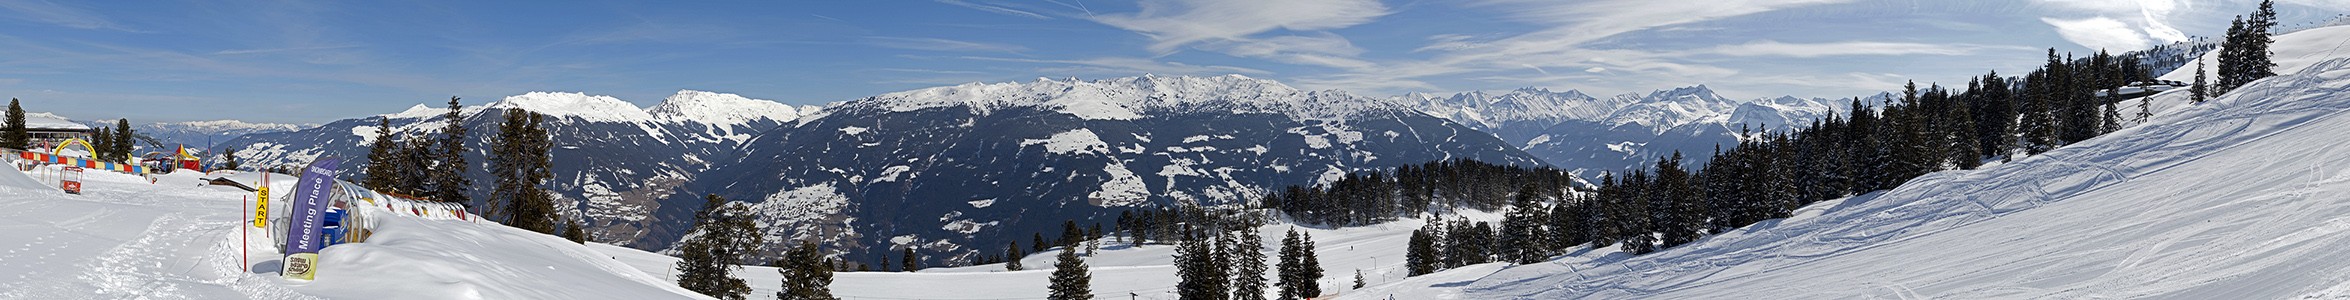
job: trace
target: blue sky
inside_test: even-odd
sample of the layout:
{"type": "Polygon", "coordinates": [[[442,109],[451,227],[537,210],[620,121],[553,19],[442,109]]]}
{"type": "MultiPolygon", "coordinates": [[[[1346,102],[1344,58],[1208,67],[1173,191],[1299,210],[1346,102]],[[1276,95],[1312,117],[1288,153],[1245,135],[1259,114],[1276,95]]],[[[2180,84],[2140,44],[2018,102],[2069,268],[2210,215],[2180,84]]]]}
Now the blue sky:
{"type": "MultiPolygon", "coordinates": [[[[1847,97],[1896,88],[1902,80],[1955,84],[1994,68],[2010,74],[2028,71],[2048,47],[2077,52],[2141,47],[2223,31],[2230,16],[2251,11],[2254,1],[2145,0],[2115,1],[1589,0],[1378,1],[1374,0],[1078,0],[525,2],[521,1],[0,1],[0,96],[22,98],[30,110],[58,112],[77,119],[128,118],[141,122],[229,119],[270,122],[315,122],[391,112],[457,95],[477,105],[528,91],[574,91],[615,96],[647,107],[680,89],[712,90],[796,104],[816,104],[929,86],[1058,78],[1241,74],[1310,89],[1338,89],[1368,95],[1541,87],[1606,95],[1705,84],[1735,99],[1776,96],[1847,97]]],[[[2350,8],[2350,0],[2289,0],[2278,3],[2287,24],[2328,20],[2350,8]]]]}

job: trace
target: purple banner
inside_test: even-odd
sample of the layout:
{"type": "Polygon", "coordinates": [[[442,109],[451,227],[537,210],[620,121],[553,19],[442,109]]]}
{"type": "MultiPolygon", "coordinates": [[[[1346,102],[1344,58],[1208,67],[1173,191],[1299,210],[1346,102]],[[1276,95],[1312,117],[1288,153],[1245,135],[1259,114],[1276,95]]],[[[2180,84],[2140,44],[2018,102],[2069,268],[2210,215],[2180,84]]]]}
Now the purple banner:
{"type": "Polygon", "coordinates": [[[288,232],[283,254],[291,255],[299,253],[315,253],[324,246],[320,244],[324,216],[335,186],[335,169],[340,162],[339,158],[328,157],[318,159],[305,169],[299,180],[294,196],[290,198],[287,224],[288,232]]]}

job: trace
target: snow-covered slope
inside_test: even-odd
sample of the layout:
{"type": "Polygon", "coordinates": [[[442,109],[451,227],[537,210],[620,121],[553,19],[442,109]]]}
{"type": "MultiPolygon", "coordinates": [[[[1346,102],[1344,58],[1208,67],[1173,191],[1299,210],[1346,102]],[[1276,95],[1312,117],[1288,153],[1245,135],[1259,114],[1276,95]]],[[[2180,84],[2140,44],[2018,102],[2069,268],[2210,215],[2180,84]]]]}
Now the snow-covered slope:
{"type": "MultiPolygon", "coordinates": [[[[83,195],[67,195],[53,188],[55,167],[39,169],[31,175],[0,167],[0,250],[0,295],[2,299],[705,299],[580,245],[549,236],[489,223],[381,217],[370,242],[325,247],[316,281],[296,282],[280,279],[278,254],[265,231],[253,230],[249,239],[242,236],[247,210],[241,208],[251,193],[235,188],[201,185],[201,174],[182,172],[157,176],[153,182],[139,176],[99,171],[85,172],[83,195]]],[[[293,178],[279,173],[272,189],[291,192],[293,178]]]]}
{"type": "MultiPolygon", "coordinates": [[[[466,117],[468,161],[474,164],[468,176],[481,183],[489,182],[485,152],[507,108],[519,108],[549,115],[544,125],[555,143],[551,189],[558,193],[567,214],[585,219],[595,240],[628,243],[656,229],[650,213],[661,204],[658,200],[716,162],[733,160],[734,150],[756,133],[784,126],[798,119],[797,110],[783,104],[720,93],[685,90],[646,110],[614,97],[566,92],[534,92],[507,97],[492,103],[463,107],[466,117]]],[[[331,155],[352,159],[344,168],[357,176],[375,136],[377,120],[388,118],[395,136],[437,137],[446,123],[441,119],[447,108],[419,105],[400,113],[341,120],[301,131],[252,134],[222,143],[222,147],[236,149],[247,165],[261,167],[295,165],[320,156],[331,155]]],[[[473,198],[482,199],[489,190],[479,188],[473,198]]]]}
{"type": "Polygon", "coordinates": [[[2336,58],[2250,85],[2205,104],[2179,107],[2147,123],[2009,164],[1977,170],[1933,173],[1890,191],[1813,204],[1787,219],[1769,221],[1642,257],[1597,254],[1505,269],[1464,284],[1387,288],[1484,299],[1663,298],[2191,298],[2265,299],[2350,297],[2350,259],[2350,218],[2350,172],[2350,150],[2339,147],[2350,127],[2350,59],[2336,58]]]}
{"type": "MultiPolygon", "coordinates": [[[[1004,243],[1040,232],[1058,232],[1061,221],[1108,222],[1121,210],[1182,204],[1239,205],[1282,186],[1324,184],[1348,173],[1449,159],[1475,159],[1491,163],[1530,166],[1541,162],[1485,133],[1390,102],[1333,91],[1301,91],[1273,81],[1236,76],[1194,77],[1143,76],[1096,80],[1047,80],[1013,83],[978,83],[893,93],[847,102],[811,114],[795,127],[767,131],[748,141],[739,160],[721,163],[670,198],[670,203],[698,203],[707,193],[754,204],[775,242],[815,239],[853,252],[848,258],[858,262],[908,246],[918,248],[932,263],[968,261],[982,252],[1000,252],[1004,243]]],[[[654,217],[681,227],[699,205],[665,206],[654,217]]],[[[639,244],[665,245],[683,232],[666,232],[639,244]]]]}

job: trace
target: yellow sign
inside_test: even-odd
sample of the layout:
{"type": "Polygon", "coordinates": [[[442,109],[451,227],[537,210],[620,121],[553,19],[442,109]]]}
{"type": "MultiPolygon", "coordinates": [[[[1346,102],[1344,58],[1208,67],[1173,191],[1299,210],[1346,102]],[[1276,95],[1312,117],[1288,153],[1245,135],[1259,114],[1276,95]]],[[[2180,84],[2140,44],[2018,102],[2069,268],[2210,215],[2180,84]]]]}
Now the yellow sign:
{"type": "Polygon", "coordinates": [[[267,211],[269,200],[269,190],[266,186],[258,189],[257,204],[255,208],[254,218],[252,222],[253,226],[260,228],[266,228],[267,211]]]}
{"type": "Polygon", "coordinates": [[[314,253],[295,253],[283,258],[282,275],[286,279],[314,280],[318,261],[318,254],[314,253]]]}

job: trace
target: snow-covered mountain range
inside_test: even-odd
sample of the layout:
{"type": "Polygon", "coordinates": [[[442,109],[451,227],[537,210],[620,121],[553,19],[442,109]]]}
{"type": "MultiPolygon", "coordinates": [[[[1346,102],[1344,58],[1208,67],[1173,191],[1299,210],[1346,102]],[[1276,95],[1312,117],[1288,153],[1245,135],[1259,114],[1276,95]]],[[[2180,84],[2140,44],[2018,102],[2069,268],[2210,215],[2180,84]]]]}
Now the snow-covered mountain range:
{"type": "Polygon", "coordinates": [[[1647,94],[1628,93],[1601,99],[1574,90],[1555,92],[1545,89],[1527,88],[1498,93],[1472,91],[1446,96],[1427,94],[1405,94],[1389,100],[1493,134],[1555,166],[1593,177],[1597,171],[1615,171],[1651,164],[1657,158],[1680,150],[1692,165],[1708,161],[1715,145],[1734,145],[1741,130],[1783,130],[1850,110],[1850,100],[1785,97],[1733,101],[1700,84],[1652,92],[1647,94]]]}
{"type": "MultiPolygon", "coordinates": [[[[845,102],[805,116],[796,126],[767,132],[745,143],[740,161],[719,164],[669,201],[684,204],[711,193],[754,204],[774,241],[813,240],[881,253],[913,246],[932,264],[968,261],[980,254],[999,254],[1006,243],[1057,231],[1062,220],[1108,223],[1119,211],[1148,207],[1239,204],[1283,186],[1327,183],[1345,174],[1444,159],[1467,159],[1530,166],[1541,162],[1491,135],[1387,101],[1335,91],[1305,91],[1267,80],[1234,75],[1210,77],[1145,76],[1096,80],[1050,79],[1011,83],[977,83],[892,93],[845,102]]],[[[656,219],[685,220],[694,206],[663,206],[656,219]]],[[[639,244],[663,244],[676,237],[655,234],[639,244]]],[[[866,259],[865,253],[850,253],[853,259],[866,259]]]]}
{"type": "Polygon", "coordinates": [[[154,138],[165,146],[187,145],[190,149],[206,149],[215,143],[227,141],[246,134],[285,132],[318,126],[313,124],[252,123],[236,120],[214,120],[204,121],[152,123],[134,124],[132,129],[139,134],[154,138]]]}
{"type": "MultiPolygon", "coordinates": [[[[519,108],[549,115],[545,126],[554,142],[552,187],[567,215],[584,218],[597,240],[625,243],[639,238],[659,224],[649,216],[676,187],[684,184],[716,162],[732,161],[735,149],[753,134],[797,121],[799,108],[765,100],[745,98],[737,95],[687,90],[674,94],[648,110],[614,97],[565,92],[535,92],[506,97],[490,104],[462,108],[468,134],[468,161],[474,164],[468,176],[481,183],[491,182],[485,170],[487,142],[507,108],[519,108]]],[[[251,166],[288,166],[329,154],[355,160],[344,165],[346,170],[359,170],[376,135],[378,119],[388,119],[395,136],[437,137],[446,123],[440,118],[448,109],[420,104],[402,112],[336,121],[300,131],[250,134],[221,144],[221,148],[232,149],[251,166]]],[[[488,194],[485,189],[475,191],[476,200],[488,194]]]]}

